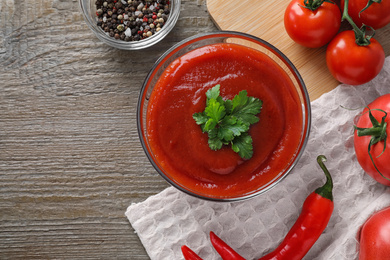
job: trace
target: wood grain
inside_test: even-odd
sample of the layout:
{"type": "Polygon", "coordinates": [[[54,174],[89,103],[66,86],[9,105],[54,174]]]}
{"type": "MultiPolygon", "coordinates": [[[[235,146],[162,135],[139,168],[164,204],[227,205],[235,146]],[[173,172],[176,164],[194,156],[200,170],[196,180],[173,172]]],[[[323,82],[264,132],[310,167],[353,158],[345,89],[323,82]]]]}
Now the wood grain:
{"type": "Polygon", "coordinates": [[[89,29],[83,20],[76,0],[36,0],[18,1],[6,0],[0,2],[0,259],[150,259],[124,214],[127,207],[132,203],[139,202],[159,192],[168,186],[150,165],[140,145],[136,125],[136,106],[140,89],[144,79],[155,61],[163,52],[176,43],[197,33],[218,30],[208,15],[205,0],[182,0],[182,11],[176,27],[159,45],[140,51],[123,51],[112,48],[100,42],[89,29]]]}
{"type": "MultiPolygon", "coordinates": [[[[224,1],[216,0],[207,0],[207,7],[216,25],[222,30],[229,30],[242,32],[251,34],[269,42],[283,52],[293,63],[297,68],[305,82],[311,100],[315,99],[339,85],[340,83],[333,78],[326,66],[325,53],[326,47],[316,48],[308,48],[301,46],[290,39],[284,28],[283,18],[285,10],[289,2],[284,0],[273,1],[261,0],[248,0],[244,1],[228,0],[224,1]]],[[[390,24],[378,30],[377,30],[375,38],[381,43],[385,51],[386,56],[390,55],[390,24]]],[[[341,29],[348,29],[347,24],[343,23],[341,29]]]]}

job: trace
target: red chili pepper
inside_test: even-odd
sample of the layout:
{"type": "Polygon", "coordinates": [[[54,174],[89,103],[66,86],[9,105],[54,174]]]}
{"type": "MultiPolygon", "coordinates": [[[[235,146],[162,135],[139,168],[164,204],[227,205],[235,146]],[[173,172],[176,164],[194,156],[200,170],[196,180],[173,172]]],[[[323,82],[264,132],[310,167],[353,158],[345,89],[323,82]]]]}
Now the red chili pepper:
{"type": "Polygon", "coordinates": [[[220,238],[213,232],[211,230],[210,235],[210,239],[212,244],[218,253],[219,253],[223,260],[246,260],[236,252],[220,238]]]}
{"type": "Polygon", "coordinates": [[[326,161],[326,156],[321,155],[316,158],[318,163],[326,175],[326,183],[308,196],[303,205],[301,214],[280,245],[272,252],[259,259],[260,260],[301,260],[310,249],[320,236],[326,227],[332,214],[334,207],[332,191],[333,187],[333,184],[331,176],[323,162],[326,161]]]}
{"type": "Polygon", "coordinates": [[[184,244],[181,248],[183,256],[184,256],[185,260],[204,260],[201,258],[194,252],[188,247],[185,245],[184,244]]]}

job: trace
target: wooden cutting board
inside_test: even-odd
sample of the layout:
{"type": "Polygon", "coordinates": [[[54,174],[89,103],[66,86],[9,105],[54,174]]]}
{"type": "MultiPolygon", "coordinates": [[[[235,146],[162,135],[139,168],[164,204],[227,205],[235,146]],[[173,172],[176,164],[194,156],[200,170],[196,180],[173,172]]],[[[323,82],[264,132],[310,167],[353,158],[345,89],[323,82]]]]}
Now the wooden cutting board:
{"type": "MultiPolygon", "coordinates": [[[[229,30],[242,32],[251,34],[269,42],[283,52],[293,63],[297,68],[302,76],[308,89],[311,101],[315,99],[339,85],[340,83],[333,78],[326,65],[325,55],[326,47],[317,48],[313,49],[304,47],[291,40],[285,30],[283,20],[284,12],[289,2],[288,0],[277,0],[273,1],[267,0],[207,0],[207,7],[210,14],[217,27],[221,30],[229,30]]],[[[376,31],[375,37],[382,45],[385,51],[386,56],[390,55],[390,24],[376,31]]],[[[344,27],[349,25],[343,24],[344,27]]]]}

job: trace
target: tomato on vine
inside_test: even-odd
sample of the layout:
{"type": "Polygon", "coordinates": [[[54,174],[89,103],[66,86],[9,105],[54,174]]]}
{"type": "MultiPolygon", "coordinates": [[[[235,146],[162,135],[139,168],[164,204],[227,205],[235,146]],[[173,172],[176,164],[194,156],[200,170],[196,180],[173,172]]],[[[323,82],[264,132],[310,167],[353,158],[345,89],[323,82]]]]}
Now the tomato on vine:
{"type": "Polygon", "coordinates": [[[284,19],[284,23],[286,31],[292,40],[306,47],[315,48],[323,46],[329,42],[337,33],[339,30],[341,22],[341,12],[338,6],[334,3],[328,0],[292,0],[285,10],[284,19]]]}
{"type": "Polygon", "coordinates": [[[385,58],[384,50],[378,41],[371,39],[370,44],[366,46],[362,46],[356,43],[355,34],[351,29],[340,33],[329,43],[326,53],[326,59],[329,70],[334,77],[340,82],[351,85],[360,85],[368,82],[378,75],[383,66],[385,58]]]}
{"type": "Polygon", "coordinates": [[[326,51],[326,60],[328,68],[332,75],[340,82],[351,85],[360,85],[369,82],[378,75],[384,65],[385,55],[383,48],[379,42],[372,38],[373,35],[367,35],[365,25],[359,28],[348,14],[348,0],[345,0],[344,5],[344,9],[342,19],[346,19],[352,26],[353,30],[344,31],[338,34],[329,44],[326,51]]]}
{"type": "MultiPolygon", "coordinates": [[[[383,27],[390,23],[390,0],[350,0],[348,7],[348,12],[352,19],[359,27],[364,24],[373,28],[374,29],[378,29],[383,27]]],[[[342,10],[344,5],[344,0],[341,0],[341,4],[342,10]]]]}

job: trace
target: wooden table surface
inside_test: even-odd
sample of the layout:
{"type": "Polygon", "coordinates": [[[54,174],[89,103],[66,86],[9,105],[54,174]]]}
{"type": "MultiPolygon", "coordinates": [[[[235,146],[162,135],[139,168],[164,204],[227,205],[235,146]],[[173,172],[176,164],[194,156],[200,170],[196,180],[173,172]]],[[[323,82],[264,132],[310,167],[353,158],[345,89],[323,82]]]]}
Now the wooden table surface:
{"type": "Polygon", "coordinates": [[[149,259],[141,243],[124,214],[130,204],[142,201],[168,187],[167,183],[159,176],[149,163],[139,142],[136,124],[136,107],[140,88],[149,70],[160,55],[174,44],[197,33],[218,30],[207,11],[206,0],[182,0],[181,14],[176,27],[164,40],[154,47],[138,51],[127,51],[115,49],[104,44],[97,39],[84,22],[77,0],[0,0],[0,259],[149,259]]]}
{"type": "Polygon", "coordinates": [[[99,41],[85,24],[77,0],[30,0],[24,1],[0,0],[0,259],[149,259],[141,243],[124,214],[130,203],[143,201],[150,196],[156,194],[168,186],[150,165],[139,142],[136,126],[136,106],[141,85],[149,70],[160,55],[174,44],[197,33],[217,30],[207,11],[205,0],[182,0],[181,14],[176,27],[164,40],[154,47],[139,51],[125,51],[112,48],[99,41]]]}

